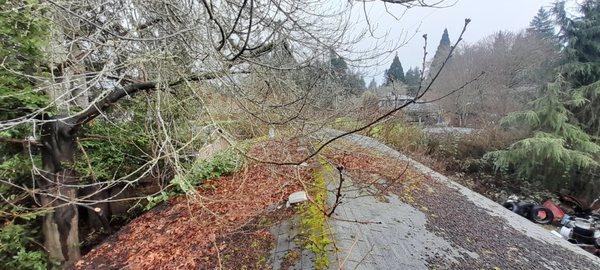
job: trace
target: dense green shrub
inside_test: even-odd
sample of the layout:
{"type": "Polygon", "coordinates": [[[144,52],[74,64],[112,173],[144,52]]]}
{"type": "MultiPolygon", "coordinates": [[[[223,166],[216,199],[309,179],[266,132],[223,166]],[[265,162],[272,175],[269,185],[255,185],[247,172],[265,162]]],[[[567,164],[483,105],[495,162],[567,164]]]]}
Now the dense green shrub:
{"type": "Polygon", "coordinates": [[[407,152],[415,152],[421,150],[427,143],[427,137],[422,128],[417,125],[413,125],[400,120],[395,120],[391,121],[388,121],[384,123],[376,125],[369,130],[369,136],[380,140],[390,145],[399,150],[407,152]]]}
{"type": "Polygon", "coordinates": [[[149,196],[146,198],[148,202],[144,209],[148,210],[163,202],[167,201],[171,196],[182,194],[193,194],[198,186],[202,184],[205,180],[210,179],[218,178],[222,176],[231,174],[239,169],[242,165],[242,156],[233,149],[230,149],[216,153],[211,159],[198,159],[189,165],[186,173],[177,175],[171,180],[170,184],[171,188],[162,191],[158,194],[153,196],[149,196]]]}
{"type": "Polygon", "coordinates": [[[25,5],[19,1],[0,0],[0,48],[0,58],[3,65],[12,69],[0,68],[0,103],[2,107],[0,114],[0,120],[15,119],[47,105],[49,99],[40,91],[33,91],[34,84],[29,77],[20,74],[35,76],[43,75],[45,70],[43,67],[45,58],[42,49],[48,43],[47,22],[42,15],[44,11],[38,3],[32,3],[25,5]]]}
{"type": "Polygon", "coordinates": [[[407,123],[399,119],[395,119],[377,125],[371,128],[368,135],[381,141],[389,145],[398,150],[416,157],[422,157],[426,156],[438,161],[446,170],[457,172],[493,172],[492,164],[487,160],[483,158],[486,153],[507,147],[518,138],[524,136],[519,132],[513,131],[509,132],[493,127],[486,127],[469,134],[444,133],[436,134],[428,134],[420,126],[407,123]]]}
{"type": "Polygon", "coordinates": [[[176,182],[178,190],[184,193],[188,193],[190,188],[200,185],[204,180],[216,178],[233,173],[239,169],[242,161],[240,155],[233,150],[225,150],[227,151],[222,151],[216,154],[210,159],[201,159],[197,160],[193,163],[184,177],[177,177],[171,181],[175,184],[176,182]]]}
{"type": "Polygon", "coordinates": [[[24,225],[18,225],[11,222],[4,224],[0,230],[0,269],[47,269],[48,267],[46,256],[38,247],[33,247],[34,241],[35,230],[24,225]]]}
{"type": "Polygon", "coordinates": [[[556,82],[547,85],[542,96],[533,102],[532,110],[510,114],[503,121],[503,125],[521,128],[532,131],[533,136],[516,142],[507,149],[489,152],[486,156],[494,161],[495,167],[505,173],[515,173],[523,179],[538,180],[545,183],[551,188],[556,189],[567,187],[577,180],[580,176],[573,177],[577,171],[590,170],[599,165],[597,160],[600,155],[600,146],[593,141],[591,136],[586,133],[573,119],[572,114],[565,106],[572,100],[567,92],[567,84],[559,75],[556,82]]]}
{"type": "MultiPolygon", "coordinates": [[[[42,48],[48,44],[47,36],[48,23],[44,17],[44,11],[41,5],[36,1],[24,1],[0,0],[0,60],[3,66],[0,70],[0,121],[13,119],[25,116],[48,105],[48,98],[40,91],[34,91],[35,83],[32,76],[44,76],[47,71],[45,64],[45,59],[42,48]]],[[[27,143],[17,143],[31,134],[31,126],[19,125],[0,131],[0,193],[1,197],[0,202],[0,269],[45,269],[47,265],[46,257],[41,248],[34,240],[40,235],[34,230],[37,214],[32,211],[33,203],[29,194],[25,189],[32,187],[33,180],[31,171],[32,161],[28,153],[27,143]]],[[[51,111],[52,107],[46,110],[51,111]]]]}
{"type": "Polygon", "coordinates": [[[350,131],[360,127],[363,125],[361,122],[351,117],[337,117],[332,124],[332,128],[344,131],[350,131]]]}
{"type": "MultiPolygon", "coordinates": [[[[28,195],[22,189],[6,184],[0,184],[0,195],[2,195],[2,200],[0,204],[0,220],[2,223],[0,229],[0,269],[46,269],[47,263],[47,258],[40,245],[35,244],[39,235],[38,231],[34,229],[38,217],[41,213],[29,210],[32,204],[28,195]]],[[[28,157],[18,154],[7,158],[0,164],[0,179],[16,185],[31,185],[31,161],[28,157]]]]}
{"type": "Polygon", "coordinates": [[[143,125],[137,120],[120,123],[112,123],[104,121],[97,121],[89,125],[85,129],[85,137],[79,140],[80,146],[83,150],[76,160],[75,166],[83,182],[108,181],[129,176],[128,178],[133,179],[143,170],[138,169],[151,159],[149,152],[149,143],[150,139],[143,125]]]}

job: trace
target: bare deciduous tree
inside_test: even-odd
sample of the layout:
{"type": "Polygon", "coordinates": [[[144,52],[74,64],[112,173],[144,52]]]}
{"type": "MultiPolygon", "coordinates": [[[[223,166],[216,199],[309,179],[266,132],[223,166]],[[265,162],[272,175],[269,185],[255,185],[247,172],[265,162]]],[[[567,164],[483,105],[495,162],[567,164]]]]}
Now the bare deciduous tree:
{"type": "Polygon", "coordinates": [[[496,121],[509,113],[522,109],[526,102],[531,99],[539,85],[546,81],[548,74],[556,64],[558,59],[558,51],[555,45],[532,34],[499,32],[473,45],[465,45],[459,49],[434,85],[427,99],[434,100],[440,97],[445,97],[439,101],[439,106],[451,119],[452,124],[460,126],[476,124],[483,122],[496,121]],[[458,86],[481,72],[485,72],[478,81],[471,84],[463,90],[446,96],[458,86]]]}
{"type": "MultiPolygon", "coordinates": [[[[295,121],[303,125],[310,119],[304,114],[308,106],[321,107],[311,94],[318,86],[305,78],[315,79],[308,73],[302,74],[305,85],[285,85],[277,89],[293,90],[277,96],[271,91],[274,87],[263,79],[277,71],[300,69],[311,65],[332,48],[349,50],[357,38],[347,39],[351,26],[349,16],[353,2],[338,4],[312,0],[287,0],[279,1],[263,0],[221,1],[199,0],[155,1],[127,0],[100,2],[96,1],[45,0],[51,24],[51,42],[47,49],[48,61],[46,69],[50,76],[24,75],[37,82],[36,92],[43,92],[51,98],[48,107],[0,123],[0,132],[22,126],[33,127],[32,140],[25,140],[41,152],[43,166],[32,168],[38,179],[35,189],[29,191],[37,196],[41,209],[52,210],[44,217],[43,228],[46,248],[52,259],[70,264],[80,258],[78,228],[78,207],[92,208],[100,202],[107,202],[116,198],[97,196],[119,182],[126,188],[153,171],[159,164],[159,160],[172,160],[177,171],[179,157],[187,142],[180,142],[173,133],[171,117],[165,114],[161,106],[184,103],[177,94],[188,92],[191,100],[197,100],[192,106],[209,107],[198,88],[203,82],[211,82],[215,87],[221,85],[243,110],[266,124],[274,125],[295,121]],[[84,126],[98,118],[109,120],[107,111],[123,99],[128,99],[142,92],[156,95],[147,104],[155,107],[150,115],[155,123],[156,147],[148,162],[139,168],[136,179],[114,179],[87,184],[81,183],[73,167],[78,149],[78,139],[84,126]],[[293,61],[274,63],[270,56],[282,47],[293,52],[293,61]],[[239,86],[242,80],[264,91],[251,92],[239,86]],[[81,197],[79,191],[91,187],[92,192],[81,197]]],[[[407,7],[438,5],[440,1],[382,0],[387,3],[403,5],[407,7]]]]}

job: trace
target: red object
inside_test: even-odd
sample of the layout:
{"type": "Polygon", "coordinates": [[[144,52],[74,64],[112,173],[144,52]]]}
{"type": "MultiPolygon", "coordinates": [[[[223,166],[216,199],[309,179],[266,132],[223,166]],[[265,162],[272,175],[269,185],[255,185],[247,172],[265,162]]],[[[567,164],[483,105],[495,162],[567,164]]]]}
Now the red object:
{"type": "Polygon", "coordinates": [[[539,210],[541,211],[539,211],[536,213],[535,213],[537,217],[538,217],[543,220],[544,219],[546,218],[546,212],[539,210]]]}
{"type": "Polygon", "coordinates": [[[562,220],[565,214],[565,212],[557,205],[550,199],[548,199],[543,203],[543,207],[547,208],[548,209],[553,213],[554,217],[554,221],[558,221],[562,220]]]}

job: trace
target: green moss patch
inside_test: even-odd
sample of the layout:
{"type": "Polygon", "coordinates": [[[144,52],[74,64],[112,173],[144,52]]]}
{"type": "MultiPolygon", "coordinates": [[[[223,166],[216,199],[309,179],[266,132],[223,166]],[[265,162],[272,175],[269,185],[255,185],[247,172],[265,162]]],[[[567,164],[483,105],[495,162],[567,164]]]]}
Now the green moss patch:
{"type": "Polygon", "coordinates": [[[329,266],[328,248],[332,241],[330,237],[331,235],[326,223],[327,216],[324,213],[327,203],[327,190],[326,186],[325,175],[333,171],[333,167],[324,160],[320,160],[321,166],[313,171],[313,185],[308,191],[313,201],[309,203],[302,205],[300,210],[302,231],[306,238],[304,242],[304,248],[315,254],[315,269],[325,269],[329,266]]]}

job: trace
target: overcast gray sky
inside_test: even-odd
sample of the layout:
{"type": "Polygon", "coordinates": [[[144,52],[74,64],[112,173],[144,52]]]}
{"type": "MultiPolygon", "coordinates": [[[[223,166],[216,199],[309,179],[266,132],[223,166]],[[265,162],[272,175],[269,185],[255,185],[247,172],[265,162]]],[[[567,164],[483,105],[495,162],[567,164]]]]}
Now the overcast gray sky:
{"type": "MultiPolygon", "coordinates": [[[[418,29],[418,33],[405,45],[397,50],[400,59],[405,71],[411,66],[421,65],[423,41],[421,37],[423,33],[428,33],[429,41],[428,49],[430,57],[434,54],[444,29],[448,28],[451,41],[455,42],[466,17],[472,20],[464,39],[468,43],[473,43],[500,30],[518,31],[528,27],[530,21],[541,6],[550,7],[554,0],[457,0],[455,5],[445,8],[411,8],[398,20],[386,12],[384,5],[379,1],[366,5],[371,23],[377,27],[377,33],[384,33],[389,32],[388,39],[395,39],[414,32],[418,29]]],[[[367,84],[374,76],[378,84],[382,82],[384,70],[390,66],[394,52],[386,57],[381,57],[380,62],[363,70],[367,84]]],[[[387,4],[390,13],[399,16],[403,14],[405,9],[400,6],[387,4]]],[[[368,47],[373,40],[366,39],[359,47],[368,47]]],[[[354,8],[354,12],[362,12],[362,5],[354,8]]],[[[447,4],[451,4],[455,1],[445,0],[447,4]]]]}

